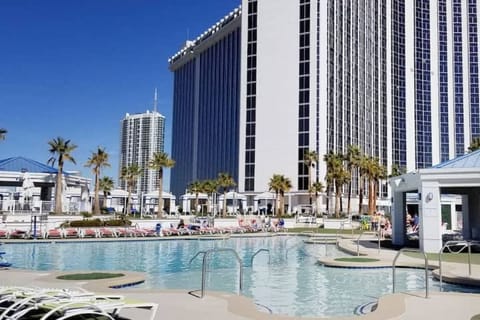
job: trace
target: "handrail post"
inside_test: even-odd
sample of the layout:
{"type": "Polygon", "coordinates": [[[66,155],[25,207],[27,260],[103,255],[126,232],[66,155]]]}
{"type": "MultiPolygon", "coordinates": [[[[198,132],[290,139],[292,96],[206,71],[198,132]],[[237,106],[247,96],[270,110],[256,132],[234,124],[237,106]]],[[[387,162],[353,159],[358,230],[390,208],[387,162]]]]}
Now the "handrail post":
{"type": "Polygon", "coordinates": [[[359,246],[360,238],[362,237],[363,233],[362,231],[357,239],[357,256],[360,256],[360,251],[359,246]]]}
{"type": "Polygon", "coordinates": [[[468,266],[469,276],[471,276],[471,244],[472,243],[468,242],[468,266]]]}
{"type": "MultiPolygon", "coordinates": [[[[399,256],[404,252],[421,252],[418,250],[406,248],[401,248],[403,249],[399,250],[394,259],[392,263],[392,289],[393,293],[395,293],[396,283],[396,262],[399,256]]],[[[422,252],[424,256],[424,260],[425,264],[424,269],[425,267],[425,289],[426,293],[425,294],[425,298],[429,298],[428,275],[428,258],[425,252],[422,252]]]]}
{"type": "MultiPolygon", "coordinates": [[[[205,251],[200,251],[190,260],[190,264],[198,255],[203,254],[202,267],[201,291],[200,297],[203,299],[206,285],[207,260],[210,255],[215,252],[233,252],[239,264],[239,290],[238,295],[243,291],[243,278],[242,261],[240,257],[237,252],[233,249],[229,248],[216,248],[205,251]]],[[[193,290],[188,293],[192,294],[193,290]]],[[[197,291],[199,290],[194,290],[197,291]]]]}
{"type": "Polygon", "coordinates": [[[269,249],[265,249],[263,248],[258,250],[252,255],[251,259],[251,263],[250,266],[253,266],[253,262],[255,257],[261,252],[263,251],[268,252],[269,255],[268,256],[269,260],[268,258],[268,264],[270,264],[271,260],[270,252],[269,249]]]}

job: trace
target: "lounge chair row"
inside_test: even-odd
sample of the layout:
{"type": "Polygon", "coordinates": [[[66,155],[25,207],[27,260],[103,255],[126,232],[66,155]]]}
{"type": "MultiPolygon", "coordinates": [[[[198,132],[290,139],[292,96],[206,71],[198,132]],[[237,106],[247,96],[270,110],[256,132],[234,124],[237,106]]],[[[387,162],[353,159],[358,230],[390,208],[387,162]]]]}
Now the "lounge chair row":
{"type": "Polygon", "coordinates": [[[37,319],[42,320],[65,319],[90,319],[95,320],[116,319],[120,318],[121,311],[127,308],[140,308],[149,310],[151,314],[145,318],[153,320],[157,311],[158,305],[154,303],[143,303],[129,301],[122,296],[112,295],[104,296],[81,290],[57,289],[51,289],[20,287],[0,287],[0,320],[9,319],[37,319]]]}
{"type": "MultiPolygon", "coordinates": [[[[124,237],[138,237],[157,236],[156,230],[144,228],[70,228],[58,228],[56,229],[50,229],[46,231],[37,231],[36,238],[51,239],[81,238],[124,237]]],[[[0,239],[29,239],[34,238],[33,232],[21,230],[0,230],[0,239]]]]}

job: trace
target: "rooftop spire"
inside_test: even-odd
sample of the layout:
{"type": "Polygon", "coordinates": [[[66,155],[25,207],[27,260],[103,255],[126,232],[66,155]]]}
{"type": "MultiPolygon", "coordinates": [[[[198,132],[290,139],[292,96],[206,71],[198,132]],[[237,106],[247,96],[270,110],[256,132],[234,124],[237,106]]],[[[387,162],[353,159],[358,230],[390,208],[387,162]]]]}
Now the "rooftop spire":
{"type": "Polygon", "coordinates": [[[157,88],[155,88],[154,95],[154,104],[153,106],[154,110],[152,111],[157,112],[157,105],[158,101],[157,92],[157,88]]]}

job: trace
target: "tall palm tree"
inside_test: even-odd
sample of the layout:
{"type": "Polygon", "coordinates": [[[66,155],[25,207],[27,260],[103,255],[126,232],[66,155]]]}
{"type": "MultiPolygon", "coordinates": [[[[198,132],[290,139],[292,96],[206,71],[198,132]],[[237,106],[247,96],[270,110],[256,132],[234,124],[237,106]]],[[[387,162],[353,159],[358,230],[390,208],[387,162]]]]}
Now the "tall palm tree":
{"type": "Polygon", "coordinates": [[[197,210],[199,203],[199,194],[202,193],[203,189],[203,186],[201,181],[197,180],[188,185],[187,190],[190,193],[195,195],[195,213],[198,214],[197,210]]]}
{"type": "Polygon", "coordinates": [[[360,216],[362,214],[363,210],[363,205],[362,207],[363,201],[365,184],[366,184],[368,170],[369,164],[369,157],[365,155],[361,155],[359,161],[358,165],[359,173],[359,209],[358,211],[360,216]]]}
{"type": "Polygon", "coordinates": [[[480,149],[480,137],[475,137],[477,138],[473,138],[469,147],[468,148],[469,152],[472,152],[480,149]]]}
{"type": "Polygon", "coordinates": [[[202,181],[202,189],[207,195],[207,207],[210,208],[211,208],[211,198],[218,188],[218,184],[217,180],[207,179],[209,180],[206,180],[202,181]]]}
{"type": "Polygon", "coordinates": [[[276,205],[276,211],[278,218],[283,214],[284,204],[284,200],[285,192],[288,192],[292,187],[291,180],[283,175],[278,174],[274,174],[271,178],[269,182],[269,191],[274,191],[276,195],[276,202],[279,202],[279,205],[276,205]]]}
{"type": "Polygon", "coordinates": [[[351,210],[351,200],[352,186],[352,182],[354,171],[358,168],[360,160],[361,153],[359,147],[355,145],[349,145],[347,149],[347,152],[344,159],[346,161],[347,169],[350,179],[349,177],[348,184],[348,192],[347,211],[347,215],[350,216],[351,210]]]}
{"type": "Polygon", "coordinates": [[[63,170],[65,161],[69,161],[75,164],[77,164],[71,153],[78,147],[74,144],[72,144],[70,140],[66,140],[61,137],[58,137],[48,142],[50,147],[49,151],[52,155],[47,162],[53,166],[57,163],[58,172],[57,172],[55,188],[55,213],[61,214],[63,210],[62,205],[62,197],[63,189],[62,182],[63,170]]]}
{"type": "Polygon", "coordinates": [[[330,194],[332,187],[334,184],[333,176],[331,173],[333,169],[333,163],[335,159],[336,155],[333,151],[329,151],[328,153],[324,155],[323,159],[326,164],[326,174],[325,178],[326,184],[327,199],[326,208],[328,214],[330,210],[330,194]]]}
{"type": "Polygon", "coordinates": [[[103,206],[105,207],[106,205],[106,201],[109,194],[114,187],[114,182],[112,178],[107,176],[103,176],[99,181],[99,190],[101,190],[103,192],[104,200],[103,206]]]}
{"type": "Polygon", "coordinates": [[[349,175],[343,164],[343,156],[340,154],[335,154],[331,160],[330,166],[330,170],[327,174],[329,178],[333,183],[335,187],[335,214],[336,218],[339,218],[340,212],[340,206],[342,191],[344,185],[349,179],[349,175]]]}
{"type": "Polygon", "coordinates": [[[137,164],[133,164],[128,166],[121,169],[121,173],[120,178],[126,182],[128,194],[127,202],[125,208],[125,214],[127,214],[132,211],[131,210],[131,194],[134,187],[135,187],[139,177],[142,175],[142,168],[140,168],[137,164]]]}
{"type": "Polygon", "coordinates": [[[222,217],[226,217],[227,202],[226,195],[229,188],[236,186],[236,184],[233,178],[230,174],[225,172],[220,172],[217,179],[218,186],[222,188],[223,192],[223,200],[224,198],[222,212],[222,217]]]}
{"type": "Polygon", "coordinates": [[[109,160],[109,155],[103,147],[98,147],[97,151],[93,153],[87,161],[85,165],[86,167],[90,167],[95,176],[94,204],[94,208],[93,212],[96,216],[100,214],[100,203],[99,196],[100,184],[99,184],[101,169],[105,167],[110,167],[109,160]]]}
{"type": "Polygon", "coordinates": [[[313,150],[309,150],[305,152],[304,157],[304,163],[308,168],[308,181],[309,201],[310,206],[312,203],[312,196],[311,187],[312,183],[311,174],[312,168],[314,168],[318,161],[319,160],[317,152],[313,150]]]}
{"type": "Polygon", "coordinates": [[[175,165],[175,161],[169,157],[167,153],[163,152],[153,153],[153,158],[149,160],[148,167],[151,169],[158,170],[158,216],[161,217],[163,216],[163,168],[170,168],[175,165]]]}
{"type": "Polygon", "coordinates": [[[324,188],[324,186],[321,182],[317,181],[312,184],[310,188],[310,192],[315,195],[315,207],[317,213],[318,211],[318,201],[319,193],[323,192],[324,188]]]}
{"type": "Polygon", "coordinates": [[[2,128],[0,128],[0,140],[5,140],[6,136],[6,134],[9,132],[6,129],[2,128]]]}
{"type": "Polygon", "coordinates": [[[380,180],[386,178],[386,171],[385,167],[381,165],[378,159],[369,157],[367,160],[366,175],[368,182],[369,195],[368,193],[369,201],[368,212],[371,216],[375,211],[376,207],[376,203],[378,188],[378,184],[380,180]]]}

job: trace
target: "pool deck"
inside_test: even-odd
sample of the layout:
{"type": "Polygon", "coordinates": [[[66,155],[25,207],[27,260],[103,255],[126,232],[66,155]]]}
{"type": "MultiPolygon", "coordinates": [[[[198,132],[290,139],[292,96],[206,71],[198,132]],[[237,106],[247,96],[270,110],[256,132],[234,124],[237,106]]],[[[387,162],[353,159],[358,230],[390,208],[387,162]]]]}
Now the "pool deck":
{"type": "MultiPolygon", "coordinates": [[[[237,319],[313,319],[273,315],[260,312],[249,298],[229,293],[207,292],[204,298],[200,299],[189,294],[184,290],[170,290],[164,291],[129,288],[125,289],[112,289],[111,286],[133,283],[144,279],[144,275],[140,273],[118,271],[125,274],[124,277],[106,280],[78,281],[68,281],[55,279],[59,275],[67,272],[38,272],[14,269],[0,270],[0,286],[22,286],[48,288],[71,288],[80,287],[99,294],[119,294],[134,300],[157,303],[159,307],[155,319],[177,319],[181,320],[202,319],[210,320],[237,319]]],[[[380,298],[377,310],[360,317],[365,320],[396,319],[409,320],[429,318],[434,319],[464,319],[469,320],[474,316],[480,314],[480,294],[446,293],[432,292],[425,299],[425,291],[417,292],[388,294],[380,298]]],[[[386,267],[391,265],[397,251],[373,248],[361,246],[359,251],[362,255],[377,259],[379,261],[358,263],[336,261],[332,259],[322,259],[321,263],[339,267],[386,267]]],[[[480,266],[472,265],[472,276],[468,277],[467,266],[453,263],[444,263],[444,280],[450,280],[468,284],[480,282],[480,266]]],[[[129,309],[124,311],[121,315],[134,319],[146,319],[148,310],[129,309]]],[[[399,265],[409,265],[424,266],[424,261],[403,255],[398,259],[399,265]]],[[[341,239],[340,244],[341,248],[356,254],[357,250],[357,243],[352,239],[341,239]]],[[[330,318],[340,320],[359,320],[358,316],[330,318]]],[[[431,262],[430,268],[436,268],[436,264],[431,262]]]]}

